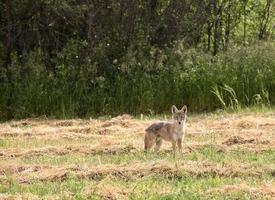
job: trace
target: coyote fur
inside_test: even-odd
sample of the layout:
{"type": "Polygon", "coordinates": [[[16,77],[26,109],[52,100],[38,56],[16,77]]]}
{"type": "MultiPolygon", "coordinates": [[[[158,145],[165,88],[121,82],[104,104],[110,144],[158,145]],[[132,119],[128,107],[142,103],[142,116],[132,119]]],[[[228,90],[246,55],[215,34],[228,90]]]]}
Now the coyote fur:
{"type": "Polygon", "coordinates": [[[185,104],[180,111],[179,111],[175,105],[173,105],[171,111],[172,109],[172,119],[171,121],[161,122],[154,123],[148,127],[145,131],[146,131],[144,140],[144,144],[145,150],[150,150],[155,144],[155,151],[158,151],[160,148],[163,140],[170,141],[172,144],[174,154],[175,154],[176,148],[176,143],[180,152],[181,152],[182,148],[182,142],[184,138],[185,130],[185,126],[187,115],[187,107],[185,104]]]}

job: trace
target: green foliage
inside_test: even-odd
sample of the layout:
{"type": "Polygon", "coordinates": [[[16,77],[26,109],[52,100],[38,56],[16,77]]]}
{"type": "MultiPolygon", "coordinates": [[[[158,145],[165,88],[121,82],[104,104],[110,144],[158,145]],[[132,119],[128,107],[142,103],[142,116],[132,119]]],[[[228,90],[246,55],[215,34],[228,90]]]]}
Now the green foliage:
{"type": "Polygon", "coordinates": [[[223,85],[225,86],[221,86],[218,88],[219,87],[215,85],[213,88],[213,90],[211,92],[216,95],[218,99],[222,104],[224,108],[237,109],[239,106],[239,102],[235,92],[234,89],[229,86],[225,84],[223,85]],[[228,102],[229,103],[225,103],[225,97],[223,96],[227,96],[228,102]],[[224,93],[225,95],[222,94],[224,93]],[[220,87],[220,91],[219,89],[220,87]]]}
{"type": "Polygon", "coordinates": [[[137,51],[128,52],[120,61],[115,61],[111,65],[107,64],[104,69],[82,53],[81,49],[85,48],[86,43],[73,41],[59,53],[55,72],[46,71],[37,52],[32,53],[23,66],[18,63],[18,56],[14,53],[12,65],[13,72],[12,85],[7,84],[2,87],[1,104],[1,117],[4,118],[7,111],[6,105],[8,94],[12,91],[11,111],[15,118],[38,116],[44,115],[64,118],[69,117],[86,117],[101,114],[117,114],[125,112],[136,114],[141,113],[150,114],[161,113],[169,110],[171,104],[187,104],[191,111],[209,111],[219,108],[226,108],[235,109],[252,105],[261,106],[267,106],[274,105],[275,101],[274,86],[275,69],[273,44],[263,44],[255,47],[230,50],[213,58],[207,54],[193,49],[185,51],[180,47],[163,51],[156,49],[151,49],[150,58],[137,51]]]}
{"type": "Polygon", "coordinates": [[[102,114],[119,114],[125,112],[136,114],[142,113],[151,114],[165,112],[173,104],[187,104],[192,111],[210,111],[221,107],[235,109],[241,106],[258,105],[275,105],[274,74],[274,35],[272,27],[274,5],[271,0],[249,1],[158,1],[154,0],[148,1],[82,1],[64,0],[58,1],[46,0],[32,1],[28,0],[20,1],[1,1],[0,6],[0,39],[0,75],[0,119],[31,117],[44,115],[62,118],[77,117],[85,117],[102,114]]]}

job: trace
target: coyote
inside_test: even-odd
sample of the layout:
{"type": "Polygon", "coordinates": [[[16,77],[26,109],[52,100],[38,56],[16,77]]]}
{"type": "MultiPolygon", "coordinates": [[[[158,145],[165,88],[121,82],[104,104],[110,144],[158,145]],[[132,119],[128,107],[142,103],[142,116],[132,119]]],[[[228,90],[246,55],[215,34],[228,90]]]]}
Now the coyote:
{"type": "Polygon", "coordinates": [[[184,138],[185,130],[185,126],[187,114],[187,107],[188,106],[184,105],[181,110],[178,110],[176,106],[174,104],[172,107],[172,120],[167,122],[162,122],[154,123],[148,127],[145,131],[146,131],[144,140],[145,150],[150,150],[153,146],[155,143],[155,151],[159,150],[162,143],[162,140],[164,140],[172,142],[173,152],[175,156],[176,146],[176,142],[180,153],[182,149],[182,141],[184,138]]]}

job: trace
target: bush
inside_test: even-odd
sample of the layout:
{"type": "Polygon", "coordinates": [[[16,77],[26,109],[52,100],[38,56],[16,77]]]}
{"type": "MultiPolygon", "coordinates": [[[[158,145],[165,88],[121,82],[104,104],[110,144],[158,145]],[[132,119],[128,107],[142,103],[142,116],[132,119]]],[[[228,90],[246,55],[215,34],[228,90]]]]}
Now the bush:
{"type": "Polygon", "coordinates": [[[210,111],[220,108],[230,108],[234,109],[254,105],[275,105],[275,63],[274,59],[275,55],[274,44],[265,43],[260,45],[233,49],[218,55],[214,57],[206,53],[193,49],[186,50],[180,45],[172,49],[161,50],[156,48],[152,48],[141,51],[133,48],[119,59],[110,60],[107,49],[100,49],[102,53],[91,56],[85,53],[86,42],[72,41],[57,55],[55,68],[48,70],[45,61],[41,60],[43,56],[40,50],[35,51],[23,58],[19,58],[14,52],[11,65],[12,73],[11,82],[6,81],[5,77],[1,75],[2,82],[0,104],[1,111],[0,115],[1,119],[7,119],[8,112],[10,117],[20,118],[44,115],[60,118],[79,117],[85,117],[104,114],[118,114],[126,112],[133,114],[146,113],[151,114],[169,111],[172,104],[181,105],[186,103],[191,111],[210,111]]]}

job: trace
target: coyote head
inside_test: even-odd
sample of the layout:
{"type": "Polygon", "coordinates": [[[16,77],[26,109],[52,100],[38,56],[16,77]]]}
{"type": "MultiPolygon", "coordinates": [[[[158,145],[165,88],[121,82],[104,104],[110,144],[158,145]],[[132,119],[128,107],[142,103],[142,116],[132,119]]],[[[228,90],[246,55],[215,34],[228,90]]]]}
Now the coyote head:
{"type": "Polygon", "coordinates": [[[172,115],[173,121],[174,119],[177,123],[178,124],[180,125],[184,123],[186,119],[187,107],[186,105],[183,106],[181,110],[178,110],[176,106],[174,104],[172,107],[172,115]]]}

